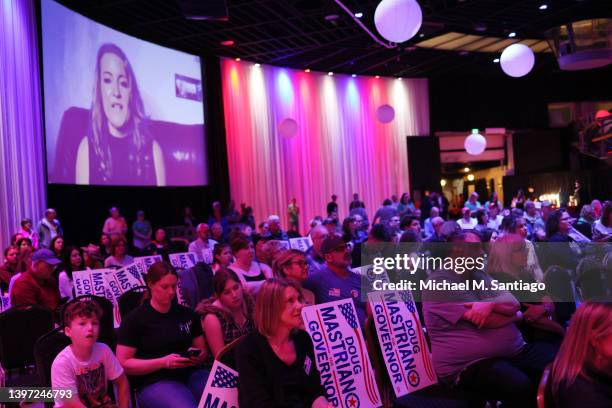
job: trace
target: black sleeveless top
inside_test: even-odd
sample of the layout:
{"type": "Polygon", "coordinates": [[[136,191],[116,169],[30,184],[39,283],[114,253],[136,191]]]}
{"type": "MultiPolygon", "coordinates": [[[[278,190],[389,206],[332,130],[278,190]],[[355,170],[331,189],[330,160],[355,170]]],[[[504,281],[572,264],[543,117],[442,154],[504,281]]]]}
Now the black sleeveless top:
{"type": "Polygon", "coordinates": [[[135,145],[131,134],[121,138],[117,138],[110,135],[108,131],[104,131],[104,137],[108,140],[110,153],[112,159],[110,173],[106,174],[109,163],[101,163],[100,158],[95,154],[93,146],[93,138],[89,136],[89,184],[95,184],[128,185],[157,185],[156,179],[153,154],[153,141],[149,137],[146,143],[139,152],[135,145]]]}

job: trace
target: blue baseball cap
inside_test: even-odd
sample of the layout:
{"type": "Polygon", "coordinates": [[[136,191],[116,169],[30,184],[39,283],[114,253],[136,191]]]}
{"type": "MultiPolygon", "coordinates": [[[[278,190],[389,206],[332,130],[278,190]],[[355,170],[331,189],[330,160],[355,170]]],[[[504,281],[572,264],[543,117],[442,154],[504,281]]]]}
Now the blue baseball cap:
{"type": "Polygon", "coordinates": [[[44,248],[38,250],[33,253],[32,258],[32,262],[42,261],[54,266],[60,264],[61,262],[51,250],[44,248]]]}

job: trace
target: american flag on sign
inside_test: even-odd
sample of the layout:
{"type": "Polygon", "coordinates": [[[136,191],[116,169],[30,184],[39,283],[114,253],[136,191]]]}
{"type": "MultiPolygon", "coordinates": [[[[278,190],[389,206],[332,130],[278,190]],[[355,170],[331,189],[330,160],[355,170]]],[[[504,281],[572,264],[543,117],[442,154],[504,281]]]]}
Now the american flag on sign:
{"type": "Polygon", "coordinates": [[[368,396],[368,397],[373,404],[378,404],[380,400],[379,399],[378,391],[371,368],[369,363],[367,350],[362,343],[362,336],[360,327],[357,318],[352,299],[345,303],[338,305],[341,312],[349,326],[354,330],[355,336],[358,342],[358,346],[361,359],[364,363],[364,370],[362,371],[364,382],[368,396]]]}
{"type": "Polygon", "coordinates": [[[233,374],[227,370],[220,366],[218,366],[214,374],[214,378],[212,383],[212,387],[223,388],[233,388],[237,387],[238,376],[233,374]]]}

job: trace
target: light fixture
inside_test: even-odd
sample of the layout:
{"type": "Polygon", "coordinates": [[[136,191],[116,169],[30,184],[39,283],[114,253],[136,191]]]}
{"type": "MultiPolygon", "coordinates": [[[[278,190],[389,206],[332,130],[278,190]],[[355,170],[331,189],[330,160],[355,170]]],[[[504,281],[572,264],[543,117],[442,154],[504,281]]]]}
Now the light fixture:
{"type": "Polygon", "coordinates": [[[448,183],[447,182],[445,179],[441,179],[440,182],[441,187],[446,187],[444,186],[448,183]]]}
{"type": "Polygon", "coordinates": [[[333,76],[334,74],[334,73],[330,71],[330,73],[329,71],[327,75],[329,76],[333,76]]]}
{"type": "Polygon", "coordinates": [[[256,67],[260,67],[260,63],[255,63],[254,66],[256,67]]]}
{"type": "Polygon", "coordinates": [[[496,58],[492,61],[495,63],[499,63],[500,61],[500,59],[498,58],[496,58]]]}
{"type": "Polygon", "coordinates": [[[543,4],[539,6],[539,10],[547,10],[548,7],[547,4],[543,4]]]}
{"type": "Polygon", "coordinates": [[[474,181],[474,177],[475,178],[473,174],[469,174],[468,173],[467,180],[471,182],[472,181],[474,181]]]}
{"type": "Polygon", "coordinates": [[[464,172],[469,173],[470,169],[469,167],[465,167],[463,170],[464,172]]]}
{"type": "Polygon", "coordinates": [[[240,61],[242,60],[238,57],[234,59],[236,60],[235,61],[239,62],[240,61]]]}
{"type": "Polygon", "coordinates": [[[486,148],[486,138],[480,134],[478,129],[472,129],[471,134],[467,136],[464,142],[464,148],[468,154],[476,156],[482,154],[486,148]]]}
{"type": "Polygon", "coordinates": [[[510,38],[512,38],[516,37],[516,32],[512,32],[508,34],[509,39],[510,38]]]}
{"type": "Polygon", "coordinates": [[[232,46],[236,43],[232,40],[224,40],[226,41],[222,41],[220,44],[224,46],[232,46]]]}
{"type": "Polygon", "coordinates": [[[419,36],[421,38],[422,38],[426,35],[424,33],[420,33],[419,36]]]}
{"type": "Polygon", "coordinates": [[[306,70],[305,68],[305,72],[308,73],[311,71],[308,67],[306,70]]]}
{"type": "Polygon", "coordinates": [[[356,74],[352,74],[351,77],[355,78],[357,75],[356,74]]]}
{"type": "Polygon", "coordinates": [[[358,12],[354,14],[356,18],[361,18],[363,17],[363,13],[362,12],[358,12]]]}
{"type": "Polygon", "coordinates": [[[535,60],[535,55],[529,46],[519,43],[515,43],[505,48],[500,57],[500,64],[504,73],[512,77],[521,77],[527,75],[533,68],[535,60]]]}
{"type": "Polygon", "coordinates": [[[398,81],[402,81],[402,78],[400,77],[397,78],[398,81]]]}
{"type": "Polygon", "coordinates": [[[402,43],[407,41],[418,33],[421,27],[423,18],[422,10],[417,0],[382,0],[376,8],[374,16],[374,23],[377,30],[386,40],[395,43],[402,43]]]}
{"type": "Polygon", "coordinates": [[[376,75],[375,78],[378,79],[381,77],[378,75],[376,75]]]}

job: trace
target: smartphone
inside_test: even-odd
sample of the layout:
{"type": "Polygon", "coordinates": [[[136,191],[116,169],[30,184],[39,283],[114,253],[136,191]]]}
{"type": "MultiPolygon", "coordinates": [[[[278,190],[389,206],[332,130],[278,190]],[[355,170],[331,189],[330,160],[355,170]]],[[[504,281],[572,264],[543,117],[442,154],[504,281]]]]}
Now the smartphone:
{"type": "Polygon", "coordinates": [[[180,355],[185,358],[197,357],[198,356],[201,354],[202,350],[195,348],[191,348],[185,352],[181,353],[180,355]]]}

